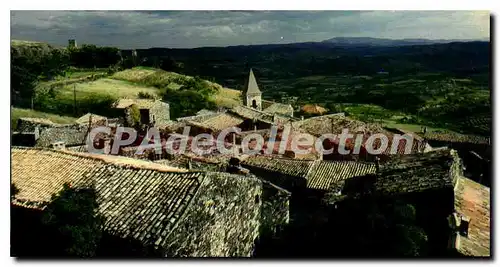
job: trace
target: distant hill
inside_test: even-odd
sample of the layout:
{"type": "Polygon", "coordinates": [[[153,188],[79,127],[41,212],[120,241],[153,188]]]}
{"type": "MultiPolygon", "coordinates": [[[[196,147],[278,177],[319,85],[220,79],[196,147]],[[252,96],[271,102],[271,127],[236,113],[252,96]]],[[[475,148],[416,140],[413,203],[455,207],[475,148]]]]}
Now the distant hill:
{"type": "Polygon", "coordinates": [[[322,41],[324,43],[328,43],[337,45],[342,46],[399,46],[418,45],[439,44],[457,42],[463,42],[478,41],[476,40],[471,40],[449,39],[436,39],[438,40],[430,39],[386,39],[382,38],[362,37],[336,37],[322,41]]]}

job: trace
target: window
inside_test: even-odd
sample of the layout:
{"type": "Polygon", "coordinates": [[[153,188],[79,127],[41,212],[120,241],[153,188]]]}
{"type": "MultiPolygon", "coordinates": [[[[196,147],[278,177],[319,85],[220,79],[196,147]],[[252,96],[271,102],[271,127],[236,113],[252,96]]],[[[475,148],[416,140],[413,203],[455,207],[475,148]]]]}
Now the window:
{"type": "Polygon", "coordinates": [[[260,196],[259,195],[255,195],[255,203],[258,204],[260,203],[260,196]]]}
{"type": "Polygon", "coordinates": [[[257,108],[257,103],[255,99],[253,100],[252,101],[252,106],[253,108],[257,108]]]}

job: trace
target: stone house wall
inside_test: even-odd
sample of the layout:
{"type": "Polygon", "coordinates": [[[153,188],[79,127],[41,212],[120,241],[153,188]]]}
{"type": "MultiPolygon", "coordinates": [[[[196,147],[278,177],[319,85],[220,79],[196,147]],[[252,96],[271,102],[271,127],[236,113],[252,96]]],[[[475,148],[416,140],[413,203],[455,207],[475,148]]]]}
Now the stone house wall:
{"type": "Polygon", "coordinates": [[[236,178],[234,175],[215,173],[207,175],[203,181],[194,200],[177,226],[166,239],[165,257],[248,257],[252,255],[255,241],[259,235],[261,207],[262,184],[258,179],[247,177],[236,178]]]}

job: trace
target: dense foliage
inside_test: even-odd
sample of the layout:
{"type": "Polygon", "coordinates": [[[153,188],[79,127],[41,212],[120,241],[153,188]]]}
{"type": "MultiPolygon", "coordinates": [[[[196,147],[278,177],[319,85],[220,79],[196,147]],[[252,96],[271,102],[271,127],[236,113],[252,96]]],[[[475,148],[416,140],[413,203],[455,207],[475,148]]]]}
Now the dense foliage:
{"type": "Polygon", "coordinates": [[[216,90],[198,77],[186,80],[181,88],[177,90],[166,88],[163,92],[163,99],[170,103],[170,113],[173,118],[175,118],[192,115],[201,109],[213,109],[216,107],[211,98],[216,92],[216,90]]]}
{"type": "Polygon", "coordinates": [[[11,47],[11,86],[12,104],[24,107],[29,107],[35,92],[34,91],[37,82],[41,80],[49,80],[58,75],[62,74],[68,65],[68,55],[65,51],[53,48],[49,46],[38,46],[26,48],[11,47]]]}

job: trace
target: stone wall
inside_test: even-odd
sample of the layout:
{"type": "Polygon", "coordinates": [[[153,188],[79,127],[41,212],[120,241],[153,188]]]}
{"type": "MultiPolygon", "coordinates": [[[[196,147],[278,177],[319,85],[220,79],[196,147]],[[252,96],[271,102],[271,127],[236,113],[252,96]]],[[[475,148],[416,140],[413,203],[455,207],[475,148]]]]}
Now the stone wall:
{"type": "Polygon", "coordinates": [[[290,211],[289,209],[291,193],[280,188],[266,181],[262,181],[263,183],[263,189],[261,197],[262,204],[261,209],[261,235],[268,234],[274,237],[279,237],[281,231],[289,224],[290,216],[290,211]]]}
{"type": "Polygon", "coordinates": [[[151,108],[150,113],[150,121],[153,121],[153,115],[154,117],[155,125],[161,125],[167,123],[170,119],[169,104],[161,101],[156,101],[154,106],[151,108]]]}
{"type": "Polygon", "coordinates": [[[261,207],[262,182],[256,178],[217,173],[208,173],[201,185],[194,200],[177,226],[166,239],[166,245],[165,256],[170,257],[248,257],[252,255],[254,248],[254,243],[259,234],[261,207]]]}

